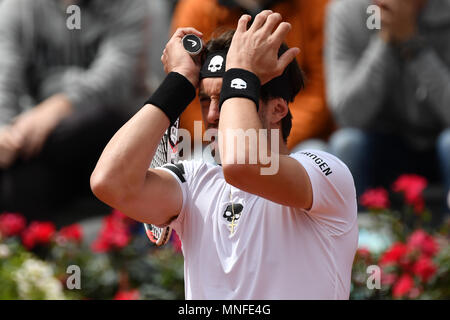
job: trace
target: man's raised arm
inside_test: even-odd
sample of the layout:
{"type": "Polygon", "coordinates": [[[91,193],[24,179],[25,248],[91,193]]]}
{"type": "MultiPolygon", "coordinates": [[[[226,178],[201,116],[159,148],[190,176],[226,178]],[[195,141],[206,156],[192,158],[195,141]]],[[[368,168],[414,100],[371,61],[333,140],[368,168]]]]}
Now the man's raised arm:
{"type": "Polygon", "coordinates": [[[171,174],[161,170],[148,169],[159,143],[169,124],[174,122],[189,103],[195,96],[195,89],[198,85],[199,67],[184,49],[181,42],[182,37],[187,34],[192,33],[202,37],[201,33],[192,28],[183,28],[177,30],[166,46],[161,59],[168,76],[142,109],[123,126],[114,136],[108,144],[103,152],[91,177],[91,188],[95,195],[101,200],[132,218],[142,222],[158,225],[162,225],[168,222],[180,212],[182,205],[182,192],[176,180],[171,174]]]}
{"type": "MultiPolygon", "coordinates": [[[[251,27],[246,28],[251,16],[244,15],[240,19],[228,53],[226,67],[227,71],[224,75],[221,96],[222,107],[219,124],[219,145],[224,174],[227,182],[244,191],[252,193],[283,205],[306,209],[310,209],[312,205],[312,190],[311,183],[304,167],[296,160],[287,155],[287,148],[271,151],[270,141],[266,141],[267,150],[261,150],[261,140],[266,138],[258,134],[263,127],[256,107],[259,100],[257,94],[259,86],[281,75],[287,66],[299,52],[298,48],[289,49],[278,59],[278,51],[287,34],[291,30],[290,24],[282,21],[281,15],[267,10],[257,15],[251,27]],[[228,134],[234,130],[255,131],[258,141],[253,144],[246,142],[245,147],[245,164],[239,164],[240,148],[230,148],[234,143],[228,134]],[[269,155],[273,160],[276,156],[280,168],[273,174],[262,175],[262,169],[267,166],[261,159],[260,154],[277,153],[269,155]],[[246,83],[245,90],[232,90],[234,79],[243,79],[246,83]],[[248,160],[253,156],[252,152],[257,154],[258,163],[252,163],[248,160]]],[[[272,124],[279,123],[287,112],[287,103],[280,97],[263,112],[277,115],[270,116],[272,124]]]]}

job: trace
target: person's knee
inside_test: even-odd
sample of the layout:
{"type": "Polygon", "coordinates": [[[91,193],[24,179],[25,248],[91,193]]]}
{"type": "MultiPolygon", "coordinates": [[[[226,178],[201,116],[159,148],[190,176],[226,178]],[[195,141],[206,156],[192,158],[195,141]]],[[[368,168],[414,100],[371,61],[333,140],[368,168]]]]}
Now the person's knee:
{"type": "Polygon", "coordinates": [[[360,151],[366,146],[368,142],[368,138],[366,133],[360,129],[352,128],[344,128],[337,131],[331,136],[330,141],[330,151],[336,154],[347,154],[351,152],[360,151]]]}

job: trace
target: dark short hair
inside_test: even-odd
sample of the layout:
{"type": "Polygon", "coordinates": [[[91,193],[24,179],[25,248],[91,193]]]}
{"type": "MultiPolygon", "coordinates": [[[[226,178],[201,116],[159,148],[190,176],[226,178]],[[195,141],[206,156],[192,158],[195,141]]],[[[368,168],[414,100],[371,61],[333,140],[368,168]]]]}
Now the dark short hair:
{"type": "MultiPolygon", "coordinates": [[[[303,73],[295,58],[285,69],[282,75],[273,79],[261,87],[260,97],[263,102],[267,102],[271,99],[276,98],[283,98],[288,105],[293,102],[296,96],[304,86],[304,78],[303,73]]],[[[209,41],[208,41],[202,54],[202,65],[205,61],[207,53],[225,50],[227,52],[231,45],[231,43],[235,30],[221,30],[221,33],[214,37],[209,41]]],[[[281,125],[283,140],[286,142],[292,128],[292,115],[288,107],[288,112],[285,117],[281,120],[281,125]]],[[[283,43],[278,52],[278,57],[279,57],[290,48],[287,45],[283,43]]]]}

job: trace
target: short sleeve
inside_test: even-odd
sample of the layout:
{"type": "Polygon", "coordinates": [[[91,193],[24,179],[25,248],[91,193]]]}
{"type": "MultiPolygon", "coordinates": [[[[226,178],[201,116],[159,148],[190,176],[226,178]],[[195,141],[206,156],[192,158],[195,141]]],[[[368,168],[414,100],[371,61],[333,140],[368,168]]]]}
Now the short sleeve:
{"type": "Polygon", "coordinates": [[[325,226],[332,235],[340,235],[349,231],[357,222],[357,207],[356,194],[353,177],[348,168],[341,160],[330,154],[322,151],[314,150],[303,150],[290,156],[299,161],[305,169],[310,179],[313,193],[313,203],[311,208],[307,213],[321,224],[325,226]]]}
{"type": "Polygon", "coordinates": [[[186,218],[186,215],[192,203],[192,192],[191,192],[193,184],[194,183],[196,174],[201,166],[202,166],[202,162],[198,161],[182,161],[176,164],[167,164],[163,166],[155,169],[166,171],[171,174],[176,180],[181,188],[183,201],[182,208],[177,218],[170,223],[170,225],[177,233],[181,237],[183,236],[184,226],[184,222],[186,218]]]}

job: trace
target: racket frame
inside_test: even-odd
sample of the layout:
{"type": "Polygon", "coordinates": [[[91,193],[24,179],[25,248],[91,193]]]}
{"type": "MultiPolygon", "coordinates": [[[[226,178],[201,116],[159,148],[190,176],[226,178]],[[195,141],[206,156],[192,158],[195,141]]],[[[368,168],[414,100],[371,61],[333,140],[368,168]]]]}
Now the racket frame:
{"type": "MultiPolygon", "coordinates": [[[[159,167],[167,163],[175,163],[178,159],[178,151],[177,149],[178,137],[179,119],[177,119],[174,124],[169,127],[164,134],[158,146],[150,167],[153,168],[159,167]],[[159,158],[161,158],[159,153],[165,153],[165,158],[164,163],[158,163],[159,158]],[[159,150],[163,147],[163,151],[159,150]]],[[[172,231],[172,226],[159,227],[151,224],[143,223],[147,237],[149,238],[149,240],[157,246],[162,246],[168,242],[170,238],[172,231]]]]}

